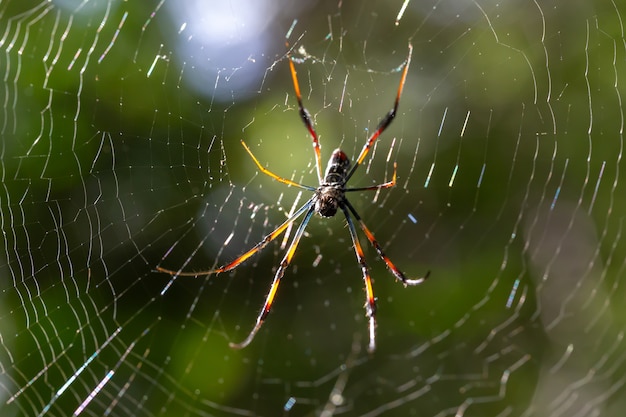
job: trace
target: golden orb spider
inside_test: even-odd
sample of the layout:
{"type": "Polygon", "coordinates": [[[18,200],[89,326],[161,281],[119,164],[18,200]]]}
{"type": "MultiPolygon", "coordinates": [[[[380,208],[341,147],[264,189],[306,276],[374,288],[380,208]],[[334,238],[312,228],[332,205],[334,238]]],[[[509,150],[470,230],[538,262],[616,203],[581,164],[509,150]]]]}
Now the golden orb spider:
{"type": "Polygon", "coordinates": [[[392,262],[385,254],[373,234],[365,224],[355,209],[345,196],[345,192],[386,189],[396,186],[396,171],[397,167],[395,163],[392,181],[368,187],[347,188],[346,184],[363,161],[376,140],[395,118],[409,67],[412,53],[412,45],[409,43],[409,53],[402,73],[393,108],[382,119],[373,134],[369,137],[352,167],[348,156],[340,149],[335,149],[330,158],[325,172],[322,176],[321,159],[321,147],[309,113],[303,105],[300,89],[293,60],[289,59],[290,70],[299,109],[299,114],[311,136],[315,157],[319,186],[315,187],[302,184],[279,176],[263,167],[246,144],[240,141],[261,172],[282,183],[313,192],[313,196],[290,217],[253,247],[229,263],[215,269],[197,272],[187,272],[171,270],[158,266],[155,270],[175,276],[193,276],[217,274],[234,269],[253,255],[265,248],[268,244],[284,232],[294,221],[304,213],[304,219],[297,229],[276,272],[268,295],[254,327],[242,342],[229,344],[231,348],[240,349],[246,347],[253,339],[268,315],[270,311],[281,280],[293,257],[305,229],[313,214],[317,213],[322,217],[333,217],[340,208],[344,215],[365,285],[366,299],[365,308],[369,323],[369,352],[373,352],[376,347],[375,335],[376,321],[376,302],[370,277],[362,248],[357,236],[356,229],[351,216],[355,219],[378,254],[396,278],[406,286],[420,284],[430,275],[428,271],[423,278],[408,279],[392,262]]]}

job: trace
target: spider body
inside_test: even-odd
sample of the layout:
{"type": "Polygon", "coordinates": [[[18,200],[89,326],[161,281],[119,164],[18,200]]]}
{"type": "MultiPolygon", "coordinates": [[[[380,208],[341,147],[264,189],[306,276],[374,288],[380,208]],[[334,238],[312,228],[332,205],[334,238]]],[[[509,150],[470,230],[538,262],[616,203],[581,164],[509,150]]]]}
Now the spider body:
{"type": "Polygon", "coordinates": [[[340,149],[336,149],[332,154],[329,160],[322,184],[315,190],[315,212],[322,217],[333,217],[345,198],[345,187],[347,174],[350,167],[350,161],[346,154],[340,149]]]}
{"type": "Polygon", "coordinates": [[[323,176],[321,164],[321,147],[309,113],[304,107],[293,61],[289,58],[289,64],[300,116],[312,139],[319,185],[315,187],[298,183],[289,179],[281,177],[262,166],[247,145],[242,140],[242,144],[261,172],[285,184],[310,191],[314,195],[284,222],[253,247],[229,263],[215,269],[197,272],[175,271],[158,266],[155,270],[175,276],[194,276],[216,274],[232,270],[265,247],[285,231],[298,218],[304,214],[304,218],[297,229],[276,272],[264,305],[259,314],[255,326],[241,343],[229,343],[232,348],[243,348],[251,342],[265,320],[270,311],[282,277],[291,261],[307,225],[314,213],[324,218],[333,217],[339,209],[343,212],[364,283],[366,298],[365,309],[369,324],[369,351],[372,352],[376,349],[375,336],[377,306],[368,267],[355,227],[356,221],[373,247],[392,273],[404,286],[421,284],[428,276],[429,271],[422,278],[408,279],[385,254],[382,248],[346,196],[346,192],[377,190],[394,187],[396,183],[396,166],[394,162],[393,180],[378,185],[363,187],[347,187],[348,181],[366,157],[376,140],[395,118],[411,59],[412,47],[409,44],[409,54],[401,78],[393,108],[385,115],[367,141],[353,164],[341,148],[333,151],[323,176]]]}

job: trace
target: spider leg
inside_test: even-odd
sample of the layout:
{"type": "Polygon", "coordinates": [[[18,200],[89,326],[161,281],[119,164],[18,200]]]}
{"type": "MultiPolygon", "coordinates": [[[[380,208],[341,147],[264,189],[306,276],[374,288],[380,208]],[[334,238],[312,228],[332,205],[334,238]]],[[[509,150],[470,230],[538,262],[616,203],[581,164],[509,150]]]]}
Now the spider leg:
{"type": "Polygon", "coordinates": [[[314,212],[314,206],[308,203],[309,208],[302,222],[298,228],[289,247],[286,252],[274,277],[270,290],[263,307],[257,318],[256,324],[249,334],[246,339],[239,343],[230,343],[229,346],[235,349],[240,349],[246,347],[253,339],[265,320],[270,311],[281,280],[285,271],[292,259],[300,240],[309,221],[314,212]]]}
{"type": "Polygon", "coordinates": [[[168,274],[174,276],[195,276],[217,274],[231,270],[235,268],[253,255],[265,248],[268,244],[281,234],[300,216],[306,211],[309,210],[307,216],[311,217],[309,213],[313,211],[313,198],[311,198],[290,217],[273,231],[267,235],[257,244],[249,250],[229,263],[215,269],[195,272],[185,272],[172,270],[160,267],[161,266],[156,267],[156,271],[168,274]]]}
{"type": "Polygon", "coordinates": [[[262,166],[258,160],[254,155],[245,142],[242,140],[241,142],[245,149],[256,164],[258,169],[263,173],[273,178],[278,181],[288,185],[293,186],[311,191],[315,191],[316,189],[315,187],[304,185],[285,178],[281,177],[262,166]]]}
{"type": "Polygon", "coordinates": [[[395,187],[397,175],[396,176],[397,168],[397,163],[394,163],[394,170],[393,174],[392,181],[387,182],[380,184],[372,186],[365,187],[347,188],[346,187],[345,192],[356,191],[378,190],[379,189],[391,188],[395,187]]]}
{"type": "Polygon", "coordinates": [[[369,341],[368,352],[373,353],[376,348],[375,335],[376,321],[375,317],[377,307],[367,263],[366,263],[363,251],[357,236],[355,226],[345,205],[341,204],[340,206],[346,218],[348,227],[357,259],[362,271],[362,276],[365,284],[366,300],[365,306],[366,314],[369,320],[369,341]]]}
{"type": "Polygon", "coordinates": [[[387,266],[397,279],[398,279],[402,282],[404,286],[420,284],[428,278],[430,274],[429,270],[423,277],[415,279],[408,279],[403,272],[399,270],[385,254],[373,234],[365,224],[354,208],[347,199],[344,199],[344,204],[354,216],[369,241],[376,250],[381,259],[385,262],[387,266]]]}
{"type": "Polygon", "coordinates": [[[376,140],[391,123],[395,117],[406,79],[411,60],[412,50],[412,45],[409,43],[409,52],[401,78],[393,108],[387,113],[379,123],[373,134],[369,137],[355,162],[345,179],[346,182],[351,177],[367,155],[376,140]]]}
{"type": "Polygon", "coordinates": [[[319,183],[322,184],[323,180],[321,157],[321,147],[311,119],[310,114],[303,105],[301,94],[294,63],[290,58],[289,60],[290,70],[294,86],[294,88],[299,108],[299,115],[307,128],[312,138],[314,151],[315,153],[316,165],[319,183]]]}

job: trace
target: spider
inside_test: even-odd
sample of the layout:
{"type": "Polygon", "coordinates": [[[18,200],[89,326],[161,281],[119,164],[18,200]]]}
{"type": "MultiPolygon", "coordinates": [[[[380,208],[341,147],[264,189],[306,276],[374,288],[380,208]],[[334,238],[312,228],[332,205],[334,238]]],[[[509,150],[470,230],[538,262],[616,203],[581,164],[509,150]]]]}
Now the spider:
{"type": "Polygon", "coordinates": [[[257,318],[256,324],[245,339],[239,343],[230,343],[230,348],[241,349],[250,344],[269,314],[281,280],[294,255],[306,227],[314,213],[326,218],[333,217],[340,209],[344,214],[364,283],[366,296],[365,310],[369,321],[369,352],[374,352],[376,348],[375,332],[376,324],[376,301],[368,268],[361,245],[358,238],[353,217],[381,258],[393,274],[404,286],[421,284],[429,276],[430,271],[420,278],[408,279],[392,262],[385,254],[373,234],[345,195],[349,192],[385,189],[395,187],[397,166],[394,162],[394,170],[392,180],[378,185],[363,187],[346,187],[347,183],[361,164],[377,139],[395,118],[409,67],[412,53],[412,45],[409,43],[409,53],[402,73],[393,108],[382,118],[373,134],[369,137],[353,166],[346,154],[340,149],[336,149],[332,152],[324,175],[321,166],[321,147],[309,113],[303,105],[299,84],[293,60],[289,58],[290,70],[299,110],[299,115],[310,134],[315,155],[316,166],[319,183],[317,187],[306,185],[281,177],[262,166],[245,142],[241,141],[243,146],[261,172],[282,183],[313,192],[313,196],[284,222],[253,247],[229,263],[215,269],[197,272],[185,272],[166,269],[158,266],[157,271],[176,276],[193,276],[217,274],[234,269],[262,249],[279,236],[298,218],[304,213],[304,218],[297,229],[276,272],[264,305],[257,318]]]}

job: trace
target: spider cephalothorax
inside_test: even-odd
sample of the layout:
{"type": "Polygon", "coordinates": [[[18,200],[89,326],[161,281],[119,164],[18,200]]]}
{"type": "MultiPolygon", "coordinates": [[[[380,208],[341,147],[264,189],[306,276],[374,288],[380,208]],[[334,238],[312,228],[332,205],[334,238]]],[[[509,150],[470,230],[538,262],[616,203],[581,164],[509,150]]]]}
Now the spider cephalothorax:
{"type": "Polygon", "coordinates": [[[365,311],[369,321],[369,352],[375,351],[376,302],[370,277],[362,248],[358,239],[353,219],[357,222],[369,241],[395,277],[406,286],[420,284],[429,276],[428,272],[421,278],[409,279],[399,270],[385,254],[374,236],[344,194],[348,192],[384,189],[394,187],[396,183],[396,167],[395,163],[392,181],[373,186],[346,188],[347,182],[363,161],[380,134],[388,127],[395,117],[406,78],[413,48],[409,44],[409,54],[403,71],[393,107],[380,122],[374,132],[368,139],[353,166],[345,153],[339,149],[334,150],[328,163],[324,176],[322,176],[321,155],[321,147],[308,111],[304,108],[294,64],[290,58],[289,64],[300,116],[312,137],[319,185],[315,187],[303,184],[281,177],[262,166],[246,144],[241,142],[261,172],[285,184],[313,192],[313,196],[291,216],[252,248],[229,263],[212,270],[196,272],[183,272],[157,267],[158,271],[177,276],[195,276],[221,273],[235,268],[260,250],[284,232],[299,217],[304,214],[304,219],[298,227],[290,244],[276,272],[268,295],[254,327],[241,343],[230,343],[231,348],[243,348],[250,343],[260,328],[270,311],[279,285],[287,267],[290,263],[306,227],[315,211],[322,217],[333,217],[340,208],[344,214],[358,262],[361,269],[365,287],[366,297],[365,311]]]}

